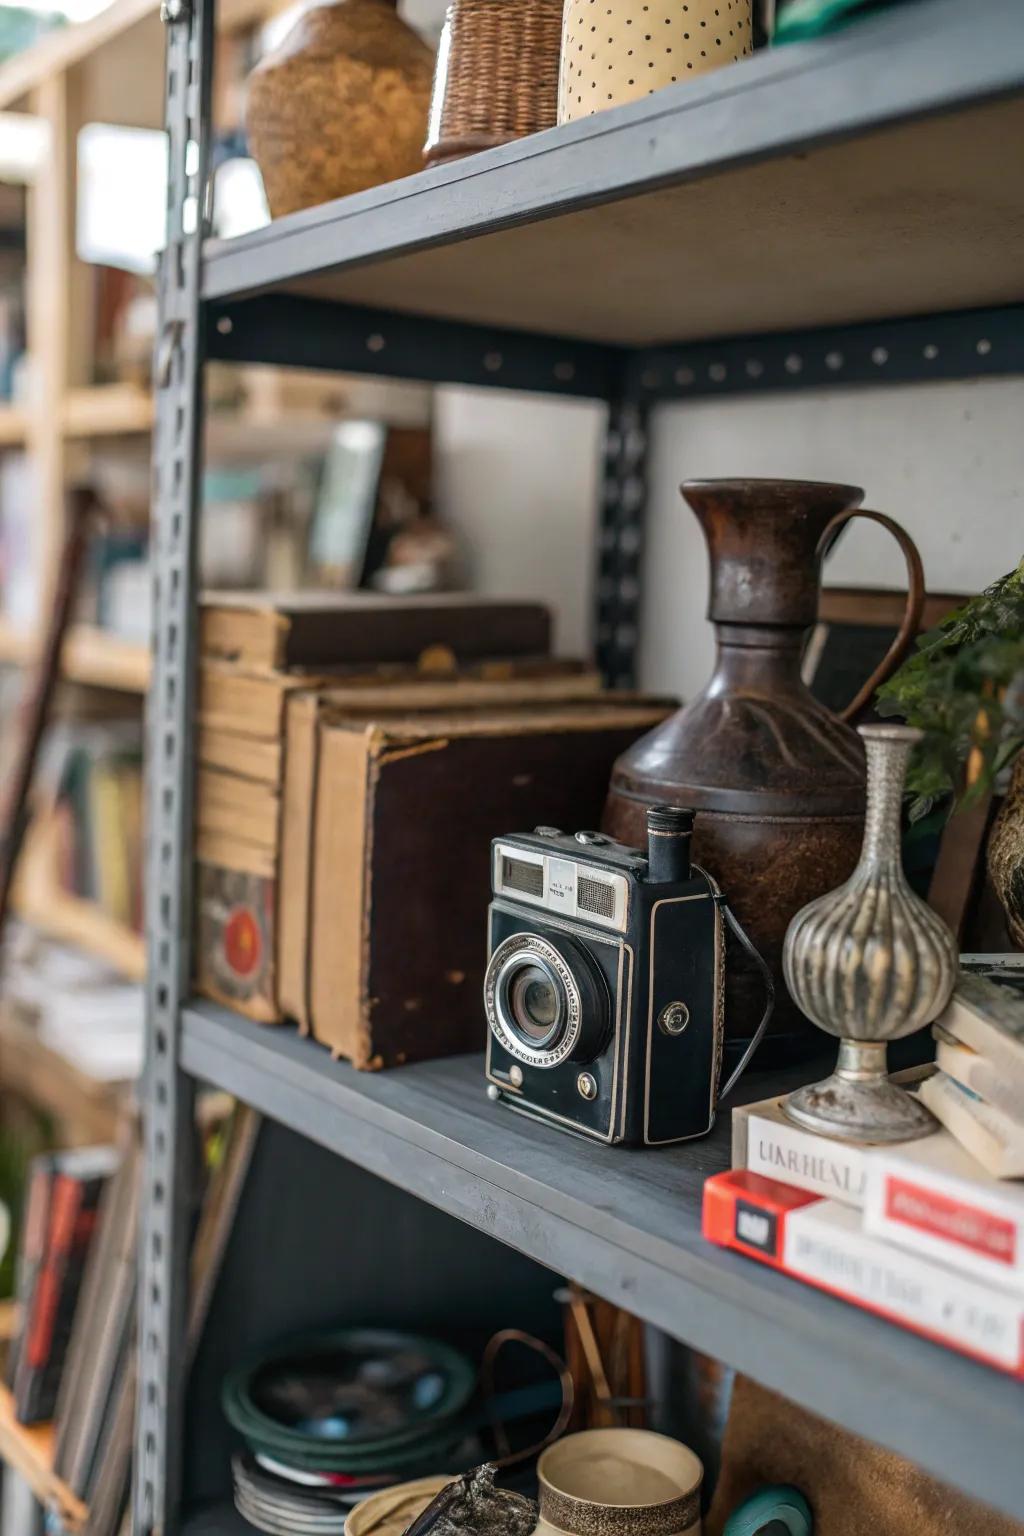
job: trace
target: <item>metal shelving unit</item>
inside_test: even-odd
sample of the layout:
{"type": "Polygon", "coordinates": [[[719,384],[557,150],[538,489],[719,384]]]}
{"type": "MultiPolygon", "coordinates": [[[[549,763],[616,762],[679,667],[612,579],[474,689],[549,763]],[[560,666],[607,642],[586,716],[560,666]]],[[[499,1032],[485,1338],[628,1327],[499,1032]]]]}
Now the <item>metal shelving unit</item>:
{"type": "MultiPolygon", "coordinates": [[[[650,410],[666,399],[1021,373],[1024,356],[1024,186],[1007,169],[1024,162],[1024,14],[1017,0],[915,0],[818,43],[767,54],[621,109],[279,221],[257,233],[223,244],[205,240],[213,11],[208,0],[168,0],[169,247],[163,269],[155,454],[156,644],[150,701],[149,1050],[145,1087],[147,1156],[134,1529],[138,1536],[181,1529],[187,1212],[192,1087],[199,1078],[229,1090],[303,1137],[595,1290],[838,1422],[907,1454],[955,1485],[1017,1515],[1024,1507],[1020,1387],[988,1370],[701,1242],[698,1207],[703,1177],[728,1163],[726,1126],[705,1142],[661,1153],[600,1152],[486,1107],[472,1058],[362,1077],[288,1032],[268,1032],[189,997],[191,794],[196,524],[205,359],[304,366],[598,398],[609,406],[595,580],[595,650],[612,682],[632,681],[640,613],[647,432],[650,410]]],[[[227,1510],[204,1514],[197,1531],[237,1529],[227,1510]]],[[[746,1085],[751,1098],[786,1086],[763,1076],[746,1085]]]]}

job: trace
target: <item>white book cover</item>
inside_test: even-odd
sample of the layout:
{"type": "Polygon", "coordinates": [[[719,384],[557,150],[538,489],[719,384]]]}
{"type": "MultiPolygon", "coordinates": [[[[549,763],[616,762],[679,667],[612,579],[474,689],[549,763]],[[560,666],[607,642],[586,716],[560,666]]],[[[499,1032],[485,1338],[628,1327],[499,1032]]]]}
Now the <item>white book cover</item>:
{"type": "Polygon", "coordinates": [[[1024,1126],[944,1073],[940,1072],[920,1087],[919,1097],[941,1123],[990,1174],[1003,1180],[1024,1178],[1024,1126]]]}
{"type": "MultiPolygon", "coordinates": [[[[732,1165],[857,1208],[863,1206],[865,1178],[865,1155],[871,1148],[865,1143],[844,1143],[801,1128],[787,1119],[782,1108],[783,1098],[779,1097],[733,1109],[732,1165]]],[[[916,1084],[923,1074],[920,1069],[896,1075],[896,1080],[916,1084]]]]}
{"type": "Polygon", "coordinates": [[[824,1200],[791,1212],[786,1216],[783,1263],[789,1272],[905,1324],[958,1347],[987,1362],[1020,1375],[1024,1370],[1024,1299],[991,1284],[969,1281],[950,1267],[895,1248],[864,1233],[857,1213],[835,1201],[824,1200]]]}
{"type": "Polygon", "coordinates": [[[1024,1059],[1017,1075],[1012,1077],[981,1053],[958,1041],[936,1025],[932,1030],[936,1041],[936,1064],[942,1072],[1015,1121],[1024,1129],[1024,1059]]]}
{"type": "Polygon", "coordinates": [[[1019,1079],[1024,1067],[1024,1001],[1009,988],[968,972],[961,972],[952,999],[937,1021],[938,1026],[956,1040],[971,1047],[987,1057],[1009,1076],[1019,1079]]]}
{"type": "Polygon", "coordinates": [[[864,1231],[911,1250],[1024,1295],[1024,1184],[995,1179],[944,1129],[924,1140],[898,1147],[873,1149],[866,1160],[864,1231]]]}

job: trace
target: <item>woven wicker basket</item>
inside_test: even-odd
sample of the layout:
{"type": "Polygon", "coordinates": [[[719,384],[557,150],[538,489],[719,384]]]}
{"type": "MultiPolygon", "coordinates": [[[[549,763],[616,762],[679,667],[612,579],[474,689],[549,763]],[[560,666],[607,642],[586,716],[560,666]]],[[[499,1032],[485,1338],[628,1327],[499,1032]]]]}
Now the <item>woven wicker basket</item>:
{"type": "Polygon", "coordinates": [[[425,157],[428,165],[450,160],[520,138],[556,124],[563,0],[451,0],[438,56],[425,157]]]}

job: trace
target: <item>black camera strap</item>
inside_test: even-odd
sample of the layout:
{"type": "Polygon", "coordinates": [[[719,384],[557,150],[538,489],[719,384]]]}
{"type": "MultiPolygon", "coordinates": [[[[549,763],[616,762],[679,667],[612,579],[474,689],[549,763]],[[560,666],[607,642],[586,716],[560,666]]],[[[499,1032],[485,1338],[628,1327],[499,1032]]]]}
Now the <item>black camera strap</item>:
{"type": "Polygon", "coordinates": [[[731,931],[758,968],[765,985],[766,999],[764,1011],[753,1036],[736,1067],[719,1093],[717,1103],[721,1103],[735,1086],[761,1042],[773,1015],[775,1003],[775,986],[772,972],[736,917],[723,894],[717,893],[713,898],[720,909],[731,931]]]}

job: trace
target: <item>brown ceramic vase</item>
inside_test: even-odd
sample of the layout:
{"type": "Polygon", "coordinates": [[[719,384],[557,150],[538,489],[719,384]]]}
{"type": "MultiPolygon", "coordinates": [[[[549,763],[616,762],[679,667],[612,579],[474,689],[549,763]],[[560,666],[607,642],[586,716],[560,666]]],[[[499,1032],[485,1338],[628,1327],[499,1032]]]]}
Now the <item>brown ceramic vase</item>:
{"type": "MultiPolygon", "coordinates": [[[[924,591],[920,559],[908,535],[887,517],[860,509],[862,490],[852,486],[768,480],[688,481],[681,492],[702,525],[712,569],[709,617],[716,628],[717,658],[712,679],[696,698],[632,747],[616,764],[604,828],[624,841],[642,846],[646,806],[664,800],[697,809],[694,858],[719,881],[736,913],[776,976],[776,1011],[761,1059],[792,1057],[820,1050],[820,1038],[789,997],[781,976],[782,945],[789,921],[800,908],[848,878],[857,862],[864,826],[866,769],[862,744],[850,723],[905,655],[918,628],[924,591]],[[911,592],[900,632],[882,663],[840,718],[814,698],[800,677],[806,633],[817,619],[821,559],[842,525],[857,515],[881,523],[898,539],[907,564],[911,592]]],[[[726,985],[726,1040],[735,1050],[752,1034],[763,1009],[763,983],[743,957],[730,951],[726,985]]]]}
{"type": "Polygon", "coordinates": [[[271,212],[275,218],[411,174],[422,166],[422,146],[426,133],[434,59],[431,49],[397,14],[395,0],[338,0],[303,12],[279,47],[262,59],[248,79],[246,122],[251,151],[261,170],[271,212]]]}

